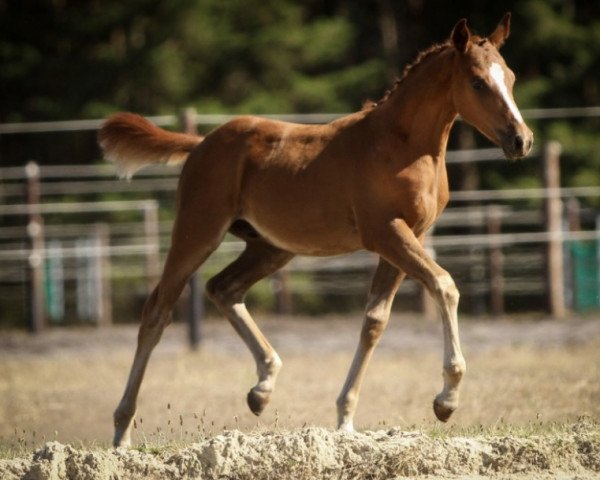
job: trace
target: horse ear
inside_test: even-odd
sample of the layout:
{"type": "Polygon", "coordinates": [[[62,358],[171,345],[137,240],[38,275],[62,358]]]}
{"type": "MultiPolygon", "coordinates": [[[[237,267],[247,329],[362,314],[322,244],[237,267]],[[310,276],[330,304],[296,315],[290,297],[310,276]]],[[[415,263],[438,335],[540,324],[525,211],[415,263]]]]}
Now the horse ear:
{"type": "Polygon", "coordinates": [[[463,18],[454,27],[451,35],[451,39],[454,46],[460,53],[464,53],[467,51],[470,40],[470,32],[467,25],[467,20],[463,18]]]}
{"type": "Polygon", "coordinates": [[[499,23],[495,30],[488,38],[491,43],[498,49],[504,44],[505,40],[509,37],[510,31],[510,27],[511,13],[507,12],[499,23]]]}

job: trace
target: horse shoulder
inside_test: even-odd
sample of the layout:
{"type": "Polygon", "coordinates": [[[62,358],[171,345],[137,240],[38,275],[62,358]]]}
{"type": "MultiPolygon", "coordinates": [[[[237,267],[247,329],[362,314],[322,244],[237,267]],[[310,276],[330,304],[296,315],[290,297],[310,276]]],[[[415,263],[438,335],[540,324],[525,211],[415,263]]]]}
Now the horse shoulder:
{"type": "Polygon", "coordinates": [[[437,161],[425,156],[411,161],[404,161],[393,155],[387,157],[381,154],[376,157],[371,156],[357,172],[355,184],[355,210],[357,217],[357,224],[366,231],[376,231],[379,225],[384,226],[394,219],[402,217],[417,236],[427,230],[439,216],[445,207],[449,199],[446,171],[437,161]]]}

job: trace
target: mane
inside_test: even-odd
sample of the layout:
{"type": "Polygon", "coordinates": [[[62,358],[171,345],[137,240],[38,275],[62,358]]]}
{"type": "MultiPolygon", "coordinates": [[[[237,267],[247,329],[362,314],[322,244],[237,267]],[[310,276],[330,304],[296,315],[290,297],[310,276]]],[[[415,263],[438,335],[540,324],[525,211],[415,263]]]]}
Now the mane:
{"type": "Polygon", "coordinates": [[[405,67],[400,78],[396,79],[392,87],[385,92],[383,97],[377,102],[374,102],[368,99],[363,105],[363,110],[369,110],[376,107],[381,104],[386,102],[400,86],[409,75],[412,72],[427,59],[435,55],[449,47],[451,44],[449,40],[439,44],[435,44],[418,54],[416,59],[405,67]]]}

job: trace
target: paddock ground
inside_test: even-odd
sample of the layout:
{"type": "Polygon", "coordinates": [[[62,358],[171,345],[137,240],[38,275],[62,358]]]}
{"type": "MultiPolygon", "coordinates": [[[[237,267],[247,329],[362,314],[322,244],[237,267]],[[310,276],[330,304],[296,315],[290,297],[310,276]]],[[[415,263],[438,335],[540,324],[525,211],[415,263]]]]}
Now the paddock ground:
{"type": "MultiPolygon", "coordinates": [[[[441,387],[442,326],[437,322],[395,314],[375,355],[364,385],[354,425],[361,431],[392,431],[401,436],[392,440],[404,442],[404,436],[416,432],[428,442],[441,438],[468,437],[476,442],[477,436],[497,433],[511,439],[569,429],[584,419],[596,442],[588,443],[600,450],[600,317],[590,316],[559,321],[526,318],[477,321],[468,318],[461,321],[461,340],[468,365],[459,409],[446,425],[435,421],[431,408],[432,399],[441,387]]],[[[177,323],[168,328],[151,361],[139,400],[133,443],[144,448],[187,448],[194,445],[221,445],[230,452],[231,443],[249,445],[257,435],[288,442],[295,434],[301,438],[325,438],[324,445],[336,445],[344,439],[330,438],[335,424],[335,400],[347,372],[359,334],[361,316],[308,318],[261,318],[260,325],[283,359],[284,365],[271,403],[260,419],[250,413],[245,404],[246,391],[255,383],[254,365],[249,352],[224,319],[209,319],[203,326],[203,342],[198,352],[187,348],[185,326],[177,323]]],[[[0,333],[0,458],[28,457],[34,450],[39,460],[50,447],[50,458],[63,458],[51,449],[79,448],[107,453],[112,433],[111,414],[120,397],[133,354],[137,331],[137,326],[118,326],[110,328],[55,328],[38,337],[19,332],[0,333]]],[[[594,475],[600,475],[600,452],[590,453],[598,462],[594,475]]],[[[588,478],[586,471],[563,478],[588,478]]],[[[43,475],[38,478],[63,478],[43,475]]]]}
{"type": "MultiPolygon", "coordinates": [[[[369,369],[356,416],[356,428],[363,430],[392,426],[402,428],[451,428],[506,424],[518,426],[534,422],[570,422],[585,414],[600,419],[600,318],[592,316],[561,321],[538,319],[461,321],[461,339],[468,366],[460,407],[448,424],[442,426],[434,420],[430,402],[441,387],[442,336],[440,323],[394,315],[369,369]]],[[[350,317],[304,318],[264,318],[258,322],[285,362],[271,404],[259,419],[250,413],[245,404],[245,395],[255,381],[255,368],[251,356],[225,320],[211,319],[203,325],[203,342],[198,352],[187,348],[185,325],[170,325],[151,360],[139,399],[135,441],[184,440],[197,434],[215,434],[232,427],[248,433],[254,429],[295,428],[305,426],[335,427],[335,402],[350,363],[362,321],[359,315],[350,317]]],[[[36,338],[20,331],[0,333],[0,443],[5,446],[17,441],[34,446],[50,439],[62,442],[105,445],[111,441],[111,414],[120,397],[134,350],[137,326],[105,328],[52,329],[36,338]]]]}

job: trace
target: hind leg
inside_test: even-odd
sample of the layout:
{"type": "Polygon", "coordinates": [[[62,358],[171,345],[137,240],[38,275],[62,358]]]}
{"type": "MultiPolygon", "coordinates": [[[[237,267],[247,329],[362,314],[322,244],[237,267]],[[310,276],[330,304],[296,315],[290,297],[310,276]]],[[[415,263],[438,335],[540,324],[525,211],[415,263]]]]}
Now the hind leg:
{"type": "Polygon", "coordinates": [[[257,368],[258,382],[248,393],[247,400],[250,410],[256,415],[260,415],[268,403],[275,384],[276,378],[281,367],[282,363],[278,355],[262,333],[248,312],[244,303],[245,294],[256,282],[279,269],[291,260],[294,255],[274,247],[260,239],[247,241],[246,248],[239,258],[210,280],[207,284],[206,289],[209,296],[227,318],[250,350],[256,362],[257,368]]]}
{"type": "Polygon", "coordinates": [[[214,212],[211,219],[203,222],[195,218],[193,224],[183,215],[178,215],[174,229],[171,247],[160,282],[146,302],[143,310],[141,324],[139,329],[137,349],[123,396],[113,416],[115,431],[113,442],[114,446],[128,446],[130,442],[130,428],[136,409],[137,398],[146,368],[152,351],[159,341],[165,328],[171,321],[171,311],[189,278],[216,248],[226,232],[229,220],[222,216],[222,220],[218,222],[219,215],[214,212]]]}

